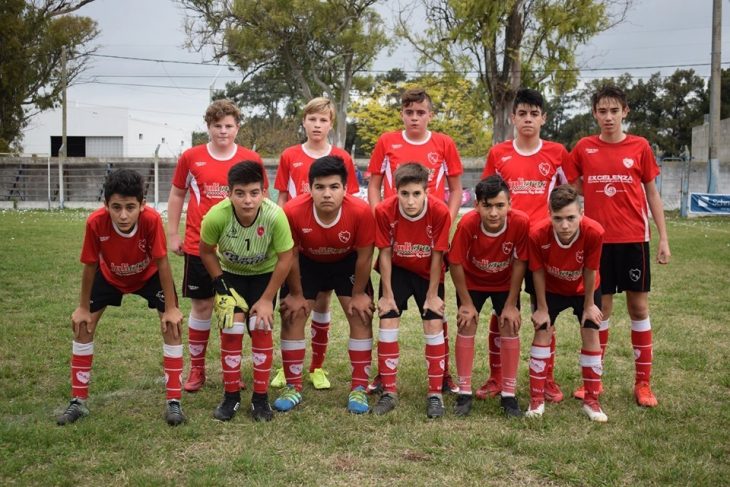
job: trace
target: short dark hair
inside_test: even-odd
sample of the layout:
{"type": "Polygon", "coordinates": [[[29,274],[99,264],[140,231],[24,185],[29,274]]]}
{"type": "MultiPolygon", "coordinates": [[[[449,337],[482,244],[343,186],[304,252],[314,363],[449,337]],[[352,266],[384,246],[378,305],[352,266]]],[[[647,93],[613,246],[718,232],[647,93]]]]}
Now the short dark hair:
{"type": "Polygon", "coordinates": [[[315,160],[310,167],[309,174],[309,181],[310,187],[313,186],[315,178],[337,175],[340,176],[343,186],[345,186],[347,182],[347,178],[348,174],[347,169],[342,158],[337,156],[325,156],[315,160]]]}
{"type": "Polygon", "coordinates": [[[523,104],[533,107],[537,107],[542,111],[544,111],[544,100],[542,94],[536,90],[527,88],[520,88],[516,94],[513,103],[512,112],[516,113],[518,105],[523,104]]]}
{"type": "Polygon", "coordinates": [[[144,180],[141,174],[134,170],[128,169],[118,169],[108,175],[103,186],[105,202],[108,203],[110,198],[115,194],[125,197],[135,197],[141,203],[144,199],[144,180]]]}
{"type": "Polygon", "coordinates": [[[263,168],[261,164],[255,161],[248,160],[237,163],[231,167],[228,173],[228,181],[229,191],[233,189],[234,185],[246,185],[254,183],[259,183],[263,186],[264,179],[263,168]]]}
{"type": "Polygon", "coordinates": [[[571,184],[564,184],[559,186],[558,186],[551,191],[549,199],[549,205],[552,212],[558,211],[575,202],[577,202],[579,207],[581,206],[578,192],[571,184]]]}
{"type": "Polygon", "coordinates": [[[401,107],[405,108],[409,106],[413,103],[420,103],[424,101],[428,102],[429,109],[433,110],[433,104],[431,99],[427,92],[422,88],[411,88],[404,91],[401,96],[401,107]]]}
{"type": "Polygon", "coordinates": [[[623,109],[628,106],[627,97],[624,91],[615,85],[607,84],[609,85],[604,85],[591,96],[592,107],[592,111],[595,111],[598,104],[602,99],[608,98],[617,100],[623,109]]]}
{"type": "Polygon", "coordinates": [[[399,166],[396,170],[394,175],[395,183],[395,187],[398,188],[405,184],[415,183],[419,184],[426,188],[428,184],[429,172],[424,166],[417,162],[409,162],[399,166]]]}
{"type": "Polygon", "coordinates": [[[475,189],[476,201],[486,203],[488,199],[494,198],[499,195],[500,192],[504,192],[507,196],[508,200],[510,199],[510,194],[508,185],[501,176],[497,174],[494,174],[482,180],[478,183],[475,189]]]}

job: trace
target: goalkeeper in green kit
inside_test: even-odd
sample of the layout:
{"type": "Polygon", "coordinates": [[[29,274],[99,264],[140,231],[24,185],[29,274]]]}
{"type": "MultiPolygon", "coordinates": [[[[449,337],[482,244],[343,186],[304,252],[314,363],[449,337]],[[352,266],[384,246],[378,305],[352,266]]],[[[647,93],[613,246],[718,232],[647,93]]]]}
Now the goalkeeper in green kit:
{"type": "Polygon", "coordinates": [[[212,279],[216,291],[215,312],[218,325],[221,329],[221,357],[224,385],[224,399],[214,412],[214,418],[225,422],[233,418],[240,405],[240,368],[243,334],[248,330],[252,343],[253,375],[253,392],[251,404],[251,415],[257,421],[270,421],[274,415],[268,401],[268,387],[273,351],[273,312],[277,293],[289,272],[293,257],[293,242],[289,225],[283,210],[264,196],[264,176],[262,167],[258,162],[244,161],[232,166],[228,174],[228,197],[210,209],[203,219],[201,228],[200,257],[212,279]]]}

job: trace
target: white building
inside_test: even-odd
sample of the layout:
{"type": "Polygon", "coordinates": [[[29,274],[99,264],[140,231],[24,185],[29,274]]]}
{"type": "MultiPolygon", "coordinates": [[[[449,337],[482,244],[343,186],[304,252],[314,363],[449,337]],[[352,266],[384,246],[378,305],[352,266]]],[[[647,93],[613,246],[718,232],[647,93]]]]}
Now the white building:
{"type": "MultiPolygon", "coordinates": [[[[86,106],[70,102],[67,111],[67,157],[153,157],[159,145],[159,157],[176,157],[183,151],[191,147],[192,139],[192,130],[171,126],[164,122],[154,122],[134,117],[127,108],[113,107],[86,106]]],[[[25,154],[50,154],[57,157],[61,145],[62,125],[62,113],[60,108],[41,112],[33,117],[23,132],[22,148],[25,154]]]]}

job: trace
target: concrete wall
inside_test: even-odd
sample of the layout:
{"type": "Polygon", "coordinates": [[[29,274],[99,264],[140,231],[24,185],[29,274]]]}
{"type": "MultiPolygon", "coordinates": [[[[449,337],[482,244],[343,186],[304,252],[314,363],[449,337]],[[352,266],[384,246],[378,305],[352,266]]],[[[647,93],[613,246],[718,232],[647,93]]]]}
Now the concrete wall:
{"type": "MultiPolygon", "coordinates": [[[[700,126],[693,127],[692,132],[692,139],[691,156],[694,161],[708,162],[708,154],[709,124],[707,123],[700,126]]],[[[719,161],[726,163],[730,162],[730,119],[725,119],[720,121],[720,145],[718,155],[719,161]]],[[[721,192],[726,193],[730,192],[730,188],[726,186],[721,192]]]]}

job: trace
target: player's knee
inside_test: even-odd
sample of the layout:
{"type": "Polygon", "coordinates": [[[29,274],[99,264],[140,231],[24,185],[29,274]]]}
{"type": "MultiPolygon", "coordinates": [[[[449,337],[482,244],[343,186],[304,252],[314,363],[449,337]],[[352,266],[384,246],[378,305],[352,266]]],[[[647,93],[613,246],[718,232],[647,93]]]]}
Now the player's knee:
{"type": "Polygon", "coordinates": [[[213,311],[214,301],[211,297],[208,299],[192,299],[191,306],[191,311],[194,317],[198,319],[205,320],[210,319],[213,311]]]}

